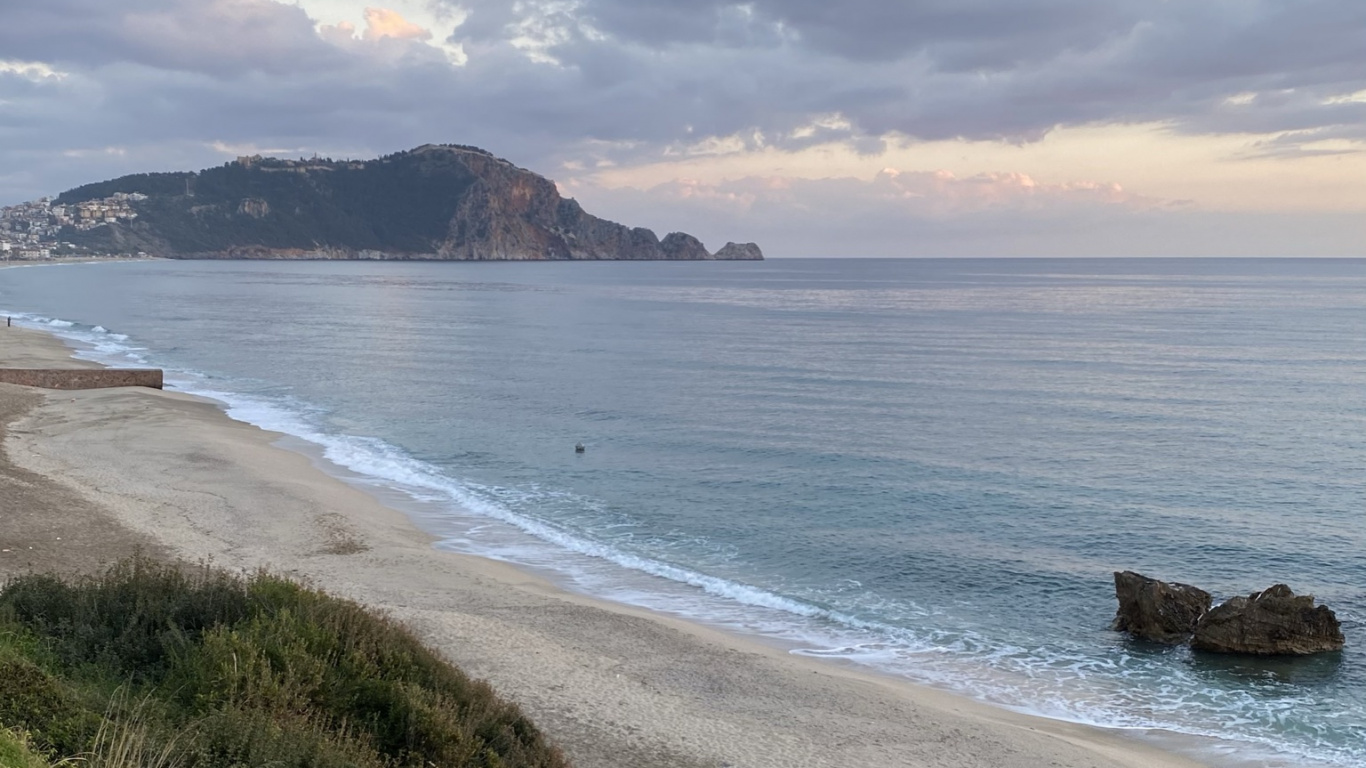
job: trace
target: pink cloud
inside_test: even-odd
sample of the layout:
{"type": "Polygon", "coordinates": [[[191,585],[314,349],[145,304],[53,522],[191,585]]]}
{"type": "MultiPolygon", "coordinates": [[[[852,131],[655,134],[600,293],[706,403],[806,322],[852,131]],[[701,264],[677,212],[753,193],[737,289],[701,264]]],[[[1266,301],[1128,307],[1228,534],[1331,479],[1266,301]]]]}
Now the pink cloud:
{"type": "Polygon", "coordinates": [[[389,39],[426,42],[433,38],[431,31],[409,21],[396,11],[390,9],[367,7],[364,12],[365,26],[364,30],[359,30],[356,25],[346,21],[320,27],[319,31],[323,38],[335,44],[344,46],[359,40],[374,42],[389,39]]]}
{"type": "Polygon", "coordinates": [[[850,178],[805,179],[786,177],[750,177],[713,184],[691,179],[677,179],[645,191],[653,199],[736,210],[749,210],[757,206],[780,206],[800,210],[880,210],[924,217],[951,217],[995,211],[1046,213],[1091,208],[1111,208],[1138,211],[1177,205],[1169,202],[1129,192],[1117,183],[1089,181],[1041,183],[1025,173],[999,172],[960,177],[949,171],[903,171],[886,168],[869,180],[850,178]]]}
{"type": "Polygon", "coordinates": [[[1058,255],[1064,251],[1077,256],[1132,253],[1141,246],[1154,253],[1167,244],[1152,242],[1160,222],[1189,221],[1195,210],[1186,202],[1165,200],[1134,193],[1116,183],[1085,180],[1046,182],[1020,172],[994,172],[961,177],[949,171],[906,171],[886,169],[869,178],[844,177],[813,179],[784,176],[752,176],[718,183],[682,178],[646,189],[598,187],[588,178],[570,180],[564,187],[590,211],[617,220],[636,222],[664,231],[683,229],[707,242],[744,239],[757,241],[776,255],[1058,255]],[[1051,242],[1068,244],[1051,251],[1051,242]]]}
{"type": "Polygon", "coordinates": [[[1010,210],[1039,211],[1059,207],[1120,206],[1137,209],[1146,209],[1163,205],[1163,201],[1129,192],[1116,182],[1076,181],[1048,184],[1039,182],[1027,174],[1015,172],[996,172],[960,177],[948,171],[904,172],[886,168],[867,185],[866,196],[904,200],[907,205],[925,213],[948,215],[1005,209],[1010,210]]]}
{"type": "Polygon", "coordinates": [[[362,37],[367,40],[376,40],[387,38],[428,41],[434,36],[430,31],[409,21],[397,12],[390,9],[366,7],[365,13],[366,28],[362,37]]]}

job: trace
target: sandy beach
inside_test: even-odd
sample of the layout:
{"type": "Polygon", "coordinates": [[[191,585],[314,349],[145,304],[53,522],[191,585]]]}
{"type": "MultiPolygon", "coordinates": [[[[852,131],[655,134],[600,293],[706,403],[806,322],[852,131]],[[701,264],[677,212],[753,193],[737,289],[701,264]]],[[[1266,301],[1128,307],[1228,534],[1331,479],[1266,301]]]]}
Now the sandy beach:
{"type": "MultiPolygon", "coordinates": [[[[445,656],[522,706],[580,768],[627,767],[794,768],[798,766],[1170,767],[1198,765],[1118,733],[1021,715],[917,685],[784,653],[762,643],[660,615],[577,596],[502,563],[439,551],[402,513],[317,468],[307,456],[276,446],[282,436],[231,420],[213,403],[172,392],[138,389],[53,392],[0,385],[0,549],[0,575],[36,570],[89,571],[136,551],[241,570],[267,568],[377,608],[407,623],[445,656]]],[[[82,366],[57,339],[39,332],[0,326],[0,367],[82,366]]]]}

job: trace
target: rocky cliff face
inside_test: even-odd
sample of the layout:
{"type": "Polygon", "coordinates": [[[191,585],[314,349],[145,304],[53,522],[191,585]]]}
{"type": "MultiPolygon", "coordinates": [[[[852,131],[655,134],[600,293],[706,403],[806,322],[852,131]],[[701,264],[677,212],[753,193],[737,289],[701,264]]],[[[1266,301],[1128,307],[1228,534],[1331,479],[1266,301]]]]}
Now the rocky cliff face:
{"type": "Polygon", "coordinates": [[[153,254],[180,258],[530,260],[648,260],[763,259],[759,246],[729,244],[713,255],[692,235],[674,231],[661,240],[649,229],[628,227],[587,214],[573,199],[562,198],[552,181],[474,147],[430,145],[367,162],[316,160],[287,161],[253,157],[195,174],[157,174],[130,177],[74,190],[62,196],[71,201],[119,192],[148,194],[136,224],[104,227],[92,236],[110,248],[126,249],[130,244],[153,254]]]}
{"type": "Polygon", "coordinates": [[[469,260],[605,260],[692,260],[722,258],[763,259],[756,246],[752,252],[723,256],[710,254],[696,237],[680,232],[669,233],[662,241],[649,229],[628,227],[587,214],[573,199],[563,199],[552,181],[487,154],[462,148],[428,146],[417,149],[416,153],[453,153],[477,179],[457,208],[450,224],[449,235],[437,251],[442,258],[469,260]]]}

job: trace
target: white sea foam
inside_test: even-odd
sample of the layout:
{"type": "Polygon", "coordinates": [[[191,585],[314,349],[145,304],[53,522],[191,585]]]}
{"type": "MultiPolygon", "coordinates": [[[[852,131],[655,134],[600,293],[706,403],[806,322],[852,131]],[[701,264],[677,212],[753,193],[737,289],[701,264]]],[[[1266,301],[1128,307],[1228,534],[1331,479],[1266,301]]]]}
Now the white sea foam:
{"type": "Polygon", "coordinates": [[[77,358],[89,360],[113,367],[146,366],[147,361],[144,348],[128,345],[129,337],[124,334],[113,334],[101,326],[83,327],[78,323],[58,318],[51,318],[31,313],[17,312],[4,312],[19,326],[44,330],[69,343],[73,348],[73,353],[77,358]]]}
{"type": "Polygon", "coordinates": [[[209,388],[191,386],[185,391],[223,402],[230,417],[297,437],[320,447],[324,458],[371,483],[404,490],[417,501],[445,500],[463,512],[500,521],[555,547],[632,570],[699,589],[706,594],[747,606],[768,609],[802,617],[823,619],[841,625],[885,633],[901,632],[898,628],[864,620],[767,591],[658,560],[633,554],[573,532],[554,522],[518,514],[393,445],[375,438],[333,434],[318,429],[307,416],[274,402],[209,388]]]}

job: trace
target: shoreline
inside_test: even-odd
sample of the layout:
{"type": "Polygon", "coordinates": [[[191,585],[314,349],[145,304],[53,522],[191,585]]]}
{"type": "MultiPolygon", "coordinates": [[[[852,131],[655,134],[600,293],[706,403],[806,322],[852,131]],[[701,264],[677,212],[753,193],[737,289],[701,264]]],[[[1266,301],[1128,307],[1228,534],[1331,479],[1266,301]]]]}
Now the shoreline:
{"type": "Polygon", "coordinates": [[[45,259],[12,259],[4,258],[0,259],[0,268],[13,267],[39,266],[61,264],[77,264],[115,262],[119,263],[130,262],[157,261],[167,260],[161,257],[153,256],[128,256],[91,255],[87,256],[69,256],[53,257],[45,259]]]}
{"type": "MultiPolygon", "coordinates": [[[[506,563],[438,550],[407,516],[321,469],[310,456],[278,446],[285,436],[232,420],[211,401],[172,392],[117,390],[51,393],[0,387],[0,402],[25,401],[3,444],[15,468],[71,492],[63,502],[98,520],[116,521],[134,542],[185,560],[206,560],[235,571],[265,567],[390,613],[474,676],[486,679],[521,706],[581,767],[619,765],[646,766],[946,765],[963,766],[1198,766],[1124,732],[1022,714],[902,680],[785,652],[756,638],[735,635],[671,616],[578,595],[506,563]]],[[[69,348],[42,330],[0,329],[0,364],[15,364],[14,357],[75,366],[69,348]]]]}

